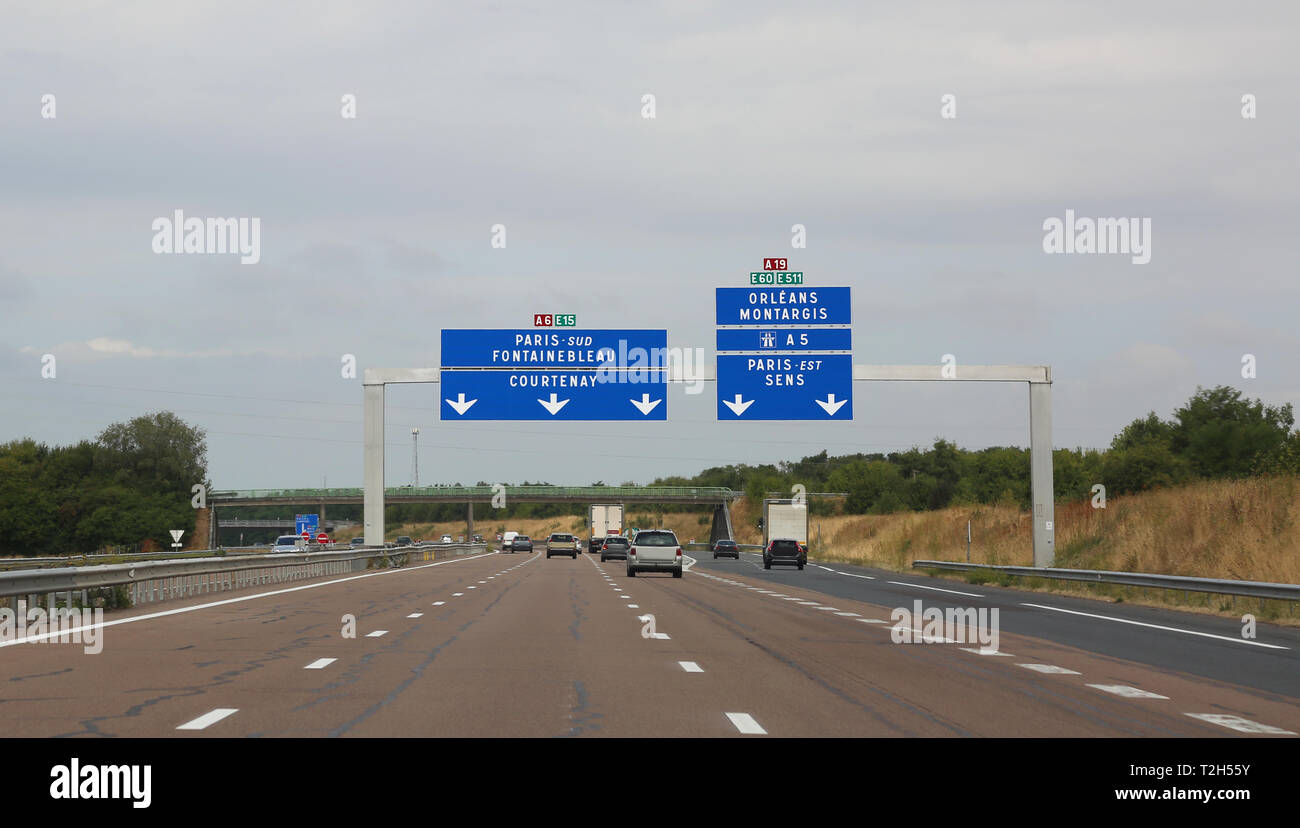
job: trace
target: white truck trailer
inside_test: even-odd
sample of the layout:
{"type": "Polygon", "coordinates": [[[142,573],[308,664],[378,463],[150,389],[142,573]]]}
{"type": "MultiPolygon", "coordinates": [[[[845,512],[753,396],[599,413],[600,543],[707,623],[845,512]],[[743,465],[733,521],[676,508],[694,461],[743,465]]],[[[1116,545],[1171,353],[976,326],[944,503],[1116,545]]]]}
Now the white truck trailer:
{"type": "Polygon", "coordinates": [[[612,535],[622,535],[624,531],[624,504],[591,504],[589,508],[589,517],[588,524],[590,528],[588,551],[593,553],[598,551],[605,538],[612,535]]]}
{"type": "Polygon", "coordinates": [[[806,502],[798,503],[791,500],[764,500],[764,548],[766,548],[772,539],[794,539],[806,548],[808,541],[808,511],[806,502]]]}

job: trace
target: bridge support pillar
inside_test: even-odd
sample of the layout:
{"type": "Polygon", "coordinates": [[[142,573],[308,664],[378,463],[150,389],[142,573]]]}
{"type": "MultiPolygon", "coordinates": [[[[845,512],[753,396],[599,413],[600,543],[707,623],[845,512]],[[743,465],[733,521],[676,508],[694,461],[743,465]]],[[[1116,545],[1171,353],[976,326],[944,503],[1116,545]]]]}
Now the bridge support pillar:
{"type": "Polygon", "coordinates": [[[384,435],[385,431],[384,418],[385,385],[381,384],[364,384],[364,424],[363,489],[364,495],[363,518],[365,542],[367,546],[383,546],[385,533],[384,514],[384,435]]]}
{"type": "Polygon", "coordinates": [[[473,500],[467,502],[467,530],[466,537],[467,541],[472,539],[475,530],[474,519],[473,500]]]}

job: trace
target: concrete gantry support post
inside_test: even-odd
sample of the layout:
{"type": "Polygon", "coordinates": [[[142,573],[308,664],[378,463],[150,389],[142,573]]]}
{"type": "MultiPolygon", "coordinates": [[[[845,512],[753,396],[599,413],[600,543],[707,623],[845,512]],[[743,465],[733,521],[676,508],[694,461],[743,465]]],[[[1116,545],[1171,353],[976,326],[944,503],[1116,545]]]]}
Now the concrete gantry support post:
{"type": "Polygon", "coordinates": [[[384,513],[384,438],[385,426],[384,409],[385,385],[381,383],[364,385],[364,427],[363,492],[364,496],[363,513],[364,538],[367,546],[383,546],[385,536],[384,513]]]}
{"type": "Polygon", "coordinates": [[[467,540],[472,540],[475,531],[474,522],[473,500],[467,501],[467,531],[466,536],[467,540]]]}
{"type": "Polygon", "coordinates": [[[1034,567],[1051,567],[1054,563],[1054,479],[1051,419],[1051,388],[1050,376],[1046,382],[1030,382],[1031,499],[1032,503],[1034,567]]]}

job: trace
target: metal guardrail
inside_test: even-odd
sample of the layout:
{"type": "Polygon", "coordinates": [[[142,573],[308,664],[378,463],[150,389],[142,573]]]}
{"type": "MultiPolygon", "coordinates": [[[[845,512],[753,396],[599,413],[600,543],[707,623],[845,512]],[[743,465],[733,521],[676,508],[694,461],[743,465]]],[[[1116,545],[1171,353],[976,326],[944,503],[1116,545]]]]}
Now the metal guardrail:
{"type": "Polygon", "coordinates": [[[913,569],[938,569],[960,571],[992,571],[1020,577],[1033,577],[1094,583],[1102,583],[1150,588],[1171,589],[1248,597],[1285,600],[1300,600],[1300,585],[1127,572],[1006,566],[922,560],[912,562],[913,569]]]}
{"type": "Polygon", "coordinates": [[[389,548],[372,547],[334,551],[180,559],[62,568],[17,570],[0,572],[0,597],[47,596],[50,608],[55,607],[58,594],[66,594],[67,607],[72,605],[73,593],[84,593],[88,590],[128,585],[133,605],[269,583],[275,583],[343,573],[366,568],[371,559],[384,558],[384,566],[402,566],[413,560],[432,560],[439,551],[461,553],[487,550],[482,542],[389,548]]]}

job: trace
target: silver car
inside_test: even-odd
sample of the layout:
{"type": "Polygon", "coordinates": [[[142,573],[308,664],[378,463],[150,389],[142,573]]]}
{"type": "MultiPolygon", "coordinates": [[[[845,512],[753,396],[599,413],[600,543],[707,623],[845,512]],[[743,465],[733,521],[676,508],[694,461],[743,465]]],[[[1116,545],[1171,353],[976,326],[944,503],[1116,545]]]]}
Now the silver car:
{"type": "Polygon", "coordinates": [[[683,574],[683,555],[681,546],[675,534],[670,530],[642,530],[638,532],[629,547],[627,561],[627,575],[634,578],[638,571],[671,571],[674,578],[681,578],[683,574]]]}

